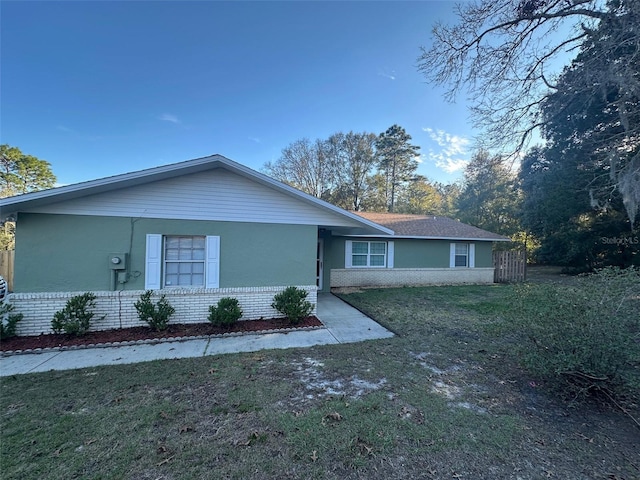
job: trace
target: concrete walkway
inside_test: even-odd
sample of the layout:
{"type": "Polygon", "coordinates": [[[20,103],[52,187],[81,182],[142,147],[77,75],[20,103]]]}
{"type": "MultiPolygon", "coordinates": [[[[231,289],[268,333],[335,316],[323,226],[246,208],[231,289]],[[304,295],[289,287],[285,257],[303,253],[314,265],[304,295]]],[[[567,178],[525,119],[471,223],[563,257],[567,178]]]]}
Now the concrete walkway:
{"type": "Polygon", "coordinates": [[[349,343],[392,337],[393,333],[384,328],[371,319],[333,295],[321,292],[318,296],[317,316],[327,328],[315,330],[286,332],[218,338],[201,339],[126,346],[21,354],[0,357],[0,377],[27,373],[73,369],[106,365],[126,364],[165,359],[188,358],[231,353],[256,351],[266,349],[280,349],[330,344],[349,343]]]}

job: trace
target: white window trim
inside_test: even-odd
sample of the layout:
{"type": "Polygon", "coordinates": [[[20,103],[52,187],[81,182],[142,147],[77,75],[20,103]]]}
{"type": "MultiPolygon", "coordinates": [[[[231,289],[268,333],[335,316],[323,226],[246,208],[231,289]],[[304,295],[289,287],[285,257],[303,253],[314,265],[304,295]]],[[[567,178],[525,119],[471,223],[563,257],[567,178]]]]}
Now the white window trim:
{"type": "MultiPolygon", "coordinates": [[[[163,282],[163,234],[146,234],[146,240],[145,263],[145,290],[155,290],[163,288],[191,288],[193,287],[176,286],[164,287],[163,282]]],[[[206,236],[205,271],[205,288],[219,288],[220,246],[220,236],[206,236]]]]}
{"type": "MultiPolygon", "coordinates": [[[[460,266],[456,267],[455,265],[456,247],[456,243],[450,243],[450,268],[475,268],[475,243],[465,243],[463,244],[468,245],[467,264],[466,266],[460,266]]],[[[458,244],[462,244],[460,241],[458,244]]]]}
{"type": "MultiPolygon", "coordinates": [[[[394,241],[372,240],[356,240],[356,242],[377,243],[386,243],[385,260],[385,264],[380,266],[372,266],[368,265],[362,266],[354,266],[352,263],[353,256],[352,251],[353,240],[346,240],[345,245],[345,268],[379,269],[384,268],[394,268],[394,241]]],[[[368,263],[369,261],[369,254],[368,255],[368,263]]]]}

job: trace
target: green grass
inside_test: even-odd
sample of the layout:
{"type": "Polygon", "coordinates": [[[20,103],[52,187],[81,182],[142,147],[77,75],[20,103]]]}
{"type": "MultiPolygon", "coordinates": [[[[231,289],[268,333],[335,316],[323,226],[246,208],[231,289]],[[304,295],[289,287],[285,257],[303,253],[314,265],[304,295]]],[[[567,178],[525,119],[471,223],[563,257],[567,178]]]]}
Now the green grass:
{"type": "Polygon", "coordinates": [[[17,376],[2,379],[0,457],[3,479],[181,479],[224,478],[234,479],[479,478],[542,478],[552,473],[557,478],[603,478],[612,473],[621,478],[640,478],[637,455],[640,448],[637,432],[616,412],[587,411],[571,412],[528,384],[533,380],[521,371],[511,351],[513,338],[494,334],[505,310],[507,286],[467,286],[365,290],[344,297],[400,335],[392,339],[303,349],[281,350],[17,376]]]}

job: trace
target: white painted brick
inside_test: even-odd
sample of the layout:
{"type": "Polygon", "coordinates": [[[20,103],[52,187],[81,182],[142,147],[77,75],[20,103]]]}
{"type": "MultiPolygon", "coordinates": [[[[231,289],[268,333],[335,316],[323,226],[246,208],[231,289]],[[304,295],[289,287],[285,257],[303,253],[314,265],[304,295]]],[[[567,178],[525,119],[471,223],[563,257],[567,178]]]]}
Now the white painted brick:
{"type": "MultiPolygon", "coordinates": [[[[207,321],[210,305],[216,305],[219,299],[226,297],[233,297],[238,299],[243,312],[242,320],[282,317],[282,315],[271,307],[274,295],[287,288],[286,287],[249,287],[235,288],[180,290],[170,289],[157,291],[152,301],[156,302],[163,293],[176,311],[169,321],[173,323],[199,323],[207,321]]],[[[23,313],[23,320],[17,324],[17,335],[38,335],[42,333],[52,333],[51,321],[55,312],[63,309],[68,299],[85,292],[52,292],[48,293],[15,293],[10,295],[8,301],[15,306],[14,313],[23,313]]],[[[91,330],[103,330],[147,325],[139,320],[134,305],[143,291],[100,291],[93,292],[96,296],[96,304],[94,320],[91,330]]],[[[314,306],[314,315],[317,307],[317,286],[297,286],[308,291],[308,299],[314,306]]]]}
{"type": "Polygon", "coordinates": [[[438,284],[484,284],[493,283],[494,273],[494,268],[447,268],[369,269],[349,268],[351,269],[332,269],[330,273],[330,287],[380,286],[412,286],[438,284]]]}

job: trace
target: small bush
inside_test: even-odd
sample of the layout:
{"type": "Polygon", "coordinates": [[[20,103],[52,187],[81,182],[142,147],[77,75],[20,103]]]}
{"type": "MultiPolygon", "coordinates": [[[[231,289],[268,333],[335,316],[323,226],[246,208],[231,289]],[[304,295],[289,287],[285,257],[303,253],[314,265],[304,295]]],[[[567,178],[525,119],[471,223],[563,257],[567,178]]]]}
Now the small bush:
{"type": "Polygon", "coordinates": [[[237,322],[241,318],[243,313],[239,305],[239,301],[235,298],[227,297],[219,299],[217,306],[209,305],[209,314],[208,319],[214,326],[220,326],[229,327],[237,322]]]}
{"type": "Polygon", "coordinates": [[[310,302],[306,300],[308,293],[306,290],[298,288],[294,286],[290,286],[283,291],[275,295],[271,306],[279,312],[286,316],[292,324],[298,324],[304,318],[311,314],[313,310],[313,306],[310,302]]]}
{"type": "Polygon", "coordinates": [[[68,300],[64,309],[56,312],[51,323],[54,333],[64,333],[77,336],[85,334],[89,331],[92,320],[95,314],[92,310],[96,305],[95,301],[96,297],[92,292],[87,292],[83,294],[75,296],[68,300]]]}
{"type": "Polygon", "coordinates": [[[572,394],[582,394],[600,391],[610,395],[633,391],[640,391],[640,289],[640,270],[607,268],[579,279],[576,285],[571,287],[547,284],[518,286],[514,291],[509,316],[516,328],[527,337],[530,343],[522,345],[521,352],[523,363],[530,371],[546,378],[554,384],[568,386],[572,394]]]}
{"type": "Polygon", "coordinates": [[[2,303],[0,306],[0,340],[12,337],[16,335],[17,323],[23,319],[23,313],[15,314],[11,312],[14,310],[14,305],[7,303],[2,303]]]}
{"type": "Polygon", "coordinates": [[[151,328],[157,331],[167,330],[169,319],[175,312],[174,306],[172,307],[164,294],[163,294],[155,305],[151,300],[153,294],[153,290],[148,290],[141,294],[139,300],[134,305],[137,311],[140,320],[147,323],[151,328]]]}

